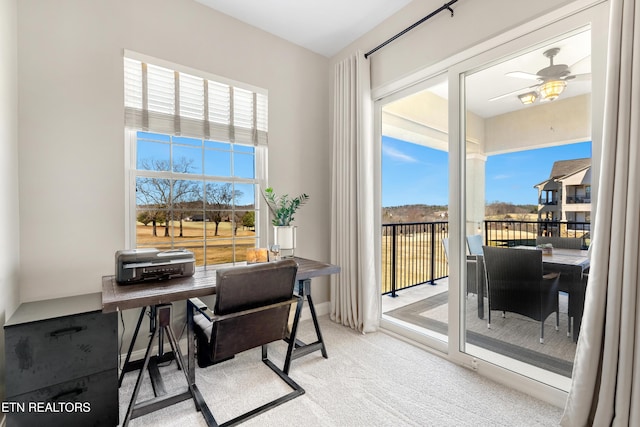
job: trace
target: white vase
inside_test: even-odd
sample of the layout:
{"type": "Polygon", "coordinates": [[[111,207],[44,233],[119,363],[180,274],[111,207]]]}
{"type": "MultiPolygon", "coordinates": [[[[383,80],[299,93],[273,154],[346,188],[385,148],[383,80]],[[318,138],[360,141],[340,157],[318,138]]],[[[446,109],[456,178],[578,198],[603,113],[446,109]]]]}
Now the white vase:
{"type": "Polygon", "coordinates": [[[278,245],[280,249],[280,255],[282,258],[293,257],[294,255],[296,244],[296,226],[274,226],[274,245],[278,245]]]}

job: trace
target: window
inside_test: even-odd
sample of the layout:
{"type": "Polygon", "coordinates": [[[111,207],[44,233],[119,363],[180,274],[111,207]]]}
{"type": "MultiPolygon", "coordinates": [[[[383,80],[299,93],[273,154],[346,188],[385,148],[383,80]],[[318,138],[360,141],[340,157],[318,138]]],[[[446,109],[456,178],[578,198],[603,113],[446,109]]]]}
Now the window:
{"type": "Polygon", "coordinates": [[[265,91],[190,70],[186,72],[176,66],[156,65],[135,54],[124,58],[125,87],[125,118],[128,180],[127,215],[129,223],[128,240],[131,247],[153,247],[161,249],[185,248],[195,253],[198,267],[246,260],[246,249],[260,246],[260,223],[259,194],[266,181],[265,168],[267,133],[267,96],[265,91]]]}

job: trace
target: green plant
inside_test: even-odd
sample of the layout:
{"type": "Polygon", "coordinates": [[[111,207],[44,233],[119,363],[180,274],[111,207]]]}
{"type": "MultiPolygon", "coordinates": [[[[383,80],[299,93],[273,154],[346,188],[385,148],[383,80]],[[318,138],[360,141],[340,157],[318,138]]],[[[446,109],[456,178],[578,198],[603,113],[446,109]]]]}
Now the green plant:
{"type": "Polygon", "coordinates": [[[294,198],[291,198],[286,194],[278,196],[270,186],[264,190],[264,196],[268,206],[274,217],[271,223],[276,226],[289,226],[294,219],[293,214],[309,200],[309,196],[304,193],[294,198]]]}

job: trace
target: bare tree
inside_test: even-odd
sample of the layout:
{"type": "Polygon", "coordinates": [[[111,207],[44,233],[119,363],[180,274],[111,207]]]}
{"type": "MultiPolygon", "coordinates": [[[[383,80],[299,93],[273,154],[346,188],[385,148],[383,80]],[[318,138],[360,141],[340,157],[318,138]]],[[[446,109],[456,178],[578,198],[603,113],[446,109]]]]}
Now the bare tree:
{"type": "Polygon", "coordinates": [[[215,236],[219,236],[219,223],[223,220],[224,212],[226,211],[230,211],[236,199],[242,196],[242,192],[238,190],[234,191],[232,185],[229,183],[207,183],[205,186],[205,215],[208,220],[215,223],[215,236]]]}
{"type": "MultiPolygon", "coordinates": [[[[145,177],[138,177],[136,184],[137,206],[144,206],[147,210],[147,220],[153,224],[153,236],[157,238],[157,224],[164,222],[165,226],[165,237],[169,237],[169,223],[173,216],[172,209],[197,199],[199,195],[196,184],[192,181],[184,180],[172,180],[167,178],[145,177]]],[[[166,171],[170,170],[168,161],[162,160],[141,160],[142,169],[157,171],[166,171]]],[[[173,172],[187,173],[191,170],[192,159],[182,158],[173,163],[173,172]]],[[[180,237],[183,237],[183,227],[184,211],[180,209],[175,213],[180,222],[180,237]]]]}

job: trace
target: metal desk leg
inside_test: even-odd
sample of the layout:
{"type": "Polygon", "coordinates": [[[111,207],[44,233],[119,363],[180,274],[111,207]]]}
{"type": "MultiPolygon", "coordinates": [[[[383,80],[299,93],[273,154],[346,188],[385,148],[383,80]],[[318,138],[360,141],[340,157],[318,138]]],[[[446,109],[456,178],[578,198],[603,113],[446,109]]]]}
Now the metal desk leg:
{"type": "Polygon", "coordinates": [[[154,382],[160,377],[157,367],[159,363],[169,362],[175,358],[174,352],[164,352],[163,347],[165,327],[157,327],[158,320],[156,312],[157,306],[151,306],[147,307],[142,307],[133,336],[132,336],[128,351],[119,378],[119,387],[121,386],[125,373],[133,371],[139,370],[143,364],[143,360],[130,361],[133,348],[137,339],[142,321],[148,307],[150,311],[149,329],[151,334],[158,329],[158,337],[159,341],[158,346],[159,350],[157,355],[151,356],[147,367],[152,375],[152,384],[156,395],[165,394],[163,384],[154,382]]]}
{"type": "MultiPolygon", "coordinates": [[[[194,386],[191,382],[188,373],[184,368],[183,358],[175,336],[172,331],[171,326],[171,304],[156,305],[152,307],[153,323],[154,327],[148,344],[143,363],[139,372],[127,412],[123,423],[123,427],[127,426],[130,420],[176,403],[193,398],[197,409],[200,409],[200,403],[196,397],[194,386]],[[187,388],[183,391],[168,395],[157,396],[140,403],[136,403],[141,384],[146,370],[150,367],[151,353],[156,336],[160,339],[160,329],[166,334],[173,352],[177,365],[183,372],[187,381],[187,388]]],[[[154,371],[150,369],[150,377],[154,377],[154,371]]]]}
{"type": "Polygon", "coordinates": [[[196,384],[195,369],[196,362],[195,360],[196,354],[194,328],[194,310],[188,301],[187,303],[187,338],[188,342],[187,347],[188,354],[186,374],[187,372],[187,381],[190,385],[196,405],[196,409],[200,411],[208,426],[217,426],[217,424],[214,417],[196,384]]]}
{"type": "Polygon", "coordinates": [[[146,307],[142,307],[133,336],[132,337],[126,357],[123,365],[121,371],[118,384],[118,388],[121,387],[124,376],[125,373],[129,371],[128,369],[130,364],[130,359],[135,342],[140,328],[141,323],[144,317],[146,311],[146,307]]]}
{"type": "Polygon", "coordinates": [[[289,343],[289,347],[283,371],[288,374],[290,367],[290,361],[314,352],[320,350],[324,358],[328,358],[326,349],[320,329],[314,305],[312,300],[310,288],[311,279],[299,280],[297,286],[297,292],[300,297],[296,309],[296,313],[294,319],[294,324],[290,336],[286,341],[289,343]],[[297,334],[297,328],[305,297],[307,300],[316,333],[317,341],[307,344],[296,338],[297,334]]]}

